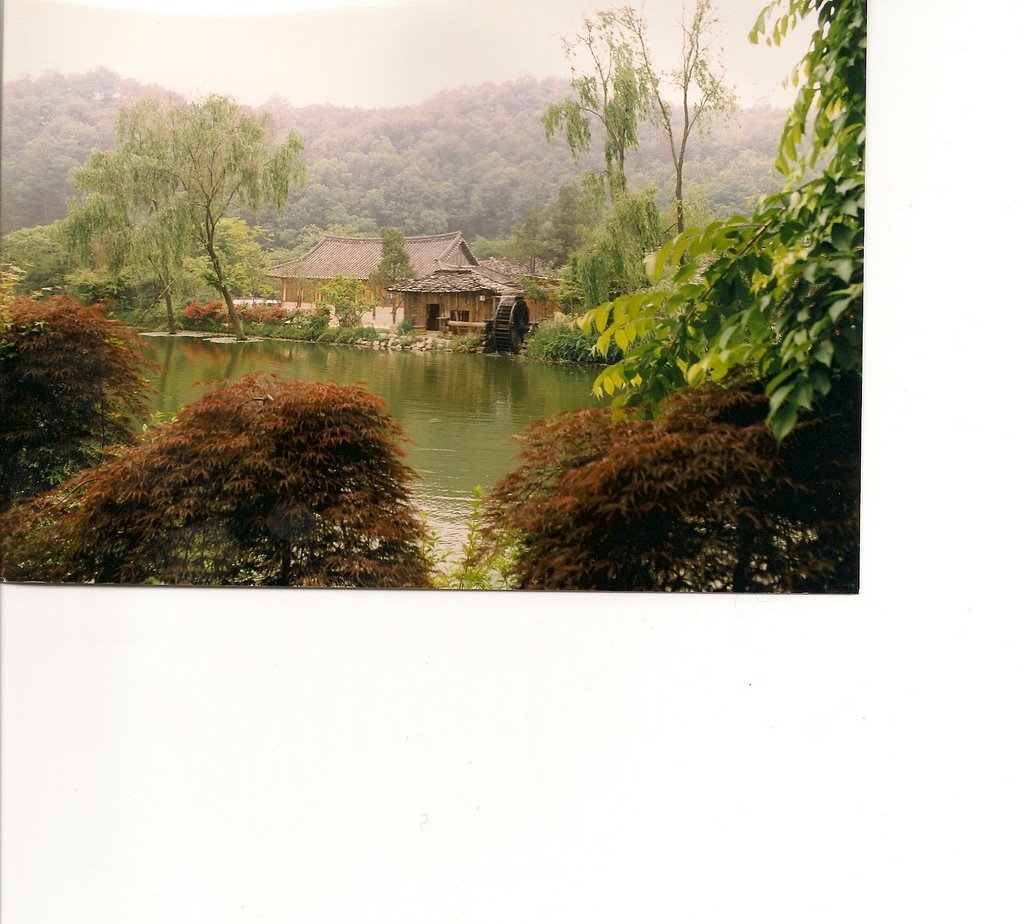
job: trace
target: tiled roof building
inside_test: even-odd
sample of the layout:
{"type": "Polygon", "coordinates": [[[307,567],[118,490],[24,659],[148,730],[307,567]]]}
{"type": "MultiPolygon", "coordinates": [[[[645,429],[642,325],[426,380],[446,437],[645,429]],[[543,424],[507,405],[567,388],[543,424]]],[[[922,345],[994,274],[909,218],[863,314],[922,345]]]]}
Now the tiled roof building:
{"type": "MultiPolygon", "coordinates": [[[[339,274],[366,280],[379,264],[382,256],[382,240],[378,238],[353,238],[326,236],[299,258],[271,267],[269,276],[280,278],[302,278],[310,280],[330,280],[339,274]]],[[[405,246],[417,275],[426,275],[442,264],[475,266],[476,262],[460,231],[445,234],[405,238],[405,246]]]]}
{"type": "Polygon", "coordinates": [[[517,278],[528,277],[539,279],[552,278],[555,271],[554,265],[547,261],[534,260],[530,266],[507,259],[498,257],[489,257],[478,262],[478,266],[483,270],[495,270],[509,277],[517,278]]]}
{"type": "Polygon", "coordinates": [[[457,293],[472,292],[502,295],[515,295],[522,294],[522,290],[514,280],[492,271],[487,271],[481,266],[443,266],[426,275],[409,282],[390,287],[390,291],[401,292],[439,293],[444,292],[457,293]]]}
{"type": "MultiPolygon", "coordinates": [[[[354,238],[326,236],[299,258],[274,266],[268,274],[282,280],[282,300],[285,304],[308,305],[320,299],[320,285],[340,274],[361,279],[372,297],[391,305],[393,325],[398,309],[411,318],[416,328],[436,331],[445,330],[482,329],[503,296],[520,296],[524,294],[519,275],[506,270],[519,268],[504,261],[477,261],[461,233],[456,231],[446,234],[404,238],[416,279],[379,291],[368,285],[368,278],[380,264],[383,241],[379,238],[354,238]]],[[[534,301],[533,320],[549,316],[555,305],[534,301]]]]}

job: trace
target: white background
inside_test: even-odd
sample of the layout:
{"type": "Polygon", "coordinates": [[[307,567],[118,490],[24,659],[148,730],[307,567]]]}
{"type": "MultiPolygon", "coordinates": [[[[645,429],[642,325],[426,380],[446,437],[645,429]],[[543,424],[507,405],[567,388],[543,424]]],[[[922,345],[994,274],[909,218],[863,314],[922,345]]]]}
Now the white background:
{"type": "Polygon", "coordinates": [[[982,17],[961,3],[906,2],[872,6],[863,591],[849,599],[186,591],[2,588],[3,924],[161,922],[707,922],[1020,921],[1022,825],[1020,554],[1020,284],[1014,219],[1020,214],[1016,45],[1024,17],[1016,3],[989,3],[982,17]]]}

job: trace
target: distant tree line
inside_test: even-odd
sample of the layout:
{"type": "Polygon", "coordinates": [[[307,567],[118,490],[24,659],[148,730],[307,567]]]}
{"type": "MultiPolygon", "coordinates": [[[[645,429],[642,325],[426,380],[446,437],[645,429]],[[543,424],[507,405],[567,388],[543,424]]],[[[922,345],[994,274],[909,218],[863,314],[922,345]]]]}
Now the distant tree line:
{"type": "MultiPolygon", "coordinates": [[[[306,140],[307,183],[280,218],[249,220],[267,226],[279,251],[292,251],[326,232],[372,235],[389,226],[401,227],[409,235],[461,230],[470,238],[505,239],[531,208],[546,209],[558,196],[560,187],[579,176],[568,149],[547,143],[539,115],[570,90],[566,80],[526,80],[443,91],[421,105],[389,110],[363,110],[324,106],[294,107],[278,99],[261,108],[271,116],[280,141],[293,129],[306,140]]],[[[69,77],[54,74],[8,82],[4,87],[2,150],[2,232],[46,225],[66,215],[66,201],[77,193],[68,174],[85,163],[92,151],[113,148],[119,108],[149,95],[172,100],[175,95],[101,70],[69,77]]],[[[711,137],[694,139],[688,154],[691,184],[701,189],[713,213],[724,216],[745,209],[747,197],[770,191],[779,185],[773,169],[774,148],[785,112],[764,107],[742,110],[732,124],[719,127],[711,137]]],[[[672,165],[653,126],[643,126],[631,173],[635,187],[656,186],[662,206],[670,204],[673,184],[672,165]]]]}

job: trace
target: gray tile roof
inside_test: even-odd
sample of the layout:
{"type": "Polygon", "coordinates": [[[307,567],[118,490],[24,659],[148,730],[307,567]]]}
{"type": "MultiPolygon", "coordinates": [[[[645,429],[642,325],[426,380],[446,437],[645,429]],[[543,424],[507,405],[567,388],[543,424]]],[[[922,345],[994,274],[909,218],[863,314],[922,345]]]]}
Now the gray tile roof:
{"type": "Polygon", "coordinates": [[[547,261],[535,261],[535,265],[531,270],[530,266],[499,257],[489,257],[477,262],[481,269],[498,271],[508,277],[516,279],[527,277],[538,279],[552,278],[552,274],[555,269],[555,265],[547,261]]]}
{"type": "Polygon", "coordinates": [[[449,293],[464,292],[489,292],[499,295],[522,295],[522,288],[513,280],[498,281],[493,272],[484,275],[477,266],[447,266],[436,270],[411,282],[392,287],[389,291],[406,292],[449,293]]]}
{"type": "MultiPolygon", "coordinates": [[[[303,256],[270,268],[268,275],[279,278],[330,279],[341,274],[367,279],[380,263],[382,252],[381,238],[352,238],[325,236],[303,256]]],[[[405,238],[405,246],[417,276],[427,274],[442,264],[472,265],[477,264],[461,233],[457,231],[446,234],[405,238]]]]}

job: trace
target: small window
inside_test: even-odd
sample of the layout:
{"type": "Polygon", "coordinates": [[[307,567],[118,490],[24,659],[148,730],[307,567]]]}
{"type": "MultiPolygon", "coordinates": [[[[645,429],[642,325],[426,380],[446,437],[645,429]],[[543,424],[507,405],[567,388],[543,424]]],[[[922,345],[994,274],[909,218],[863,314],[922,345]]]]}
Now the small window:
{"type": "Polygon", "coordinates": [[[470,319],[470,312],[467,310],[463,310],[458,312],[459,317],[458,319],[459,321],[468,322],[470,319]]]}

